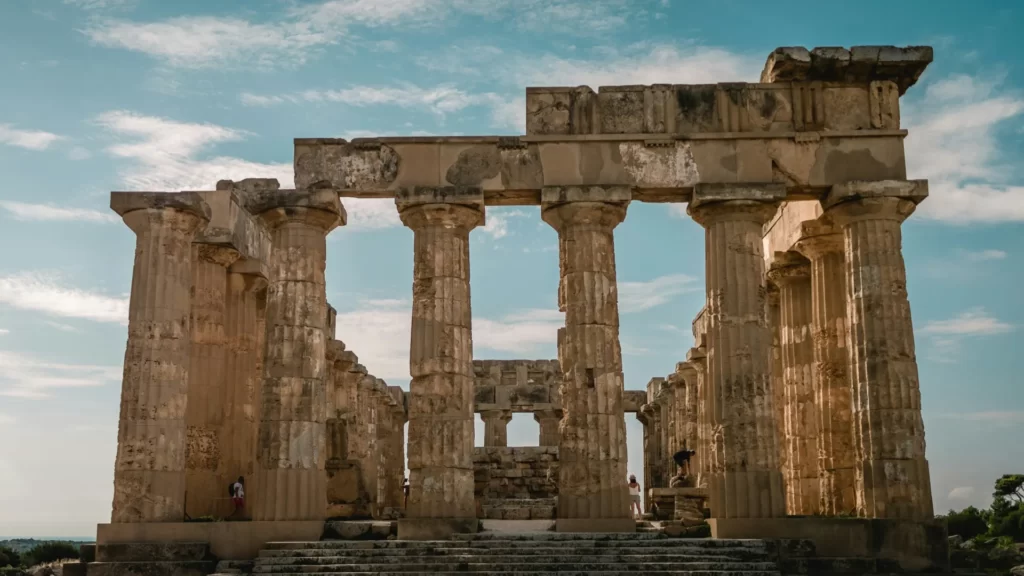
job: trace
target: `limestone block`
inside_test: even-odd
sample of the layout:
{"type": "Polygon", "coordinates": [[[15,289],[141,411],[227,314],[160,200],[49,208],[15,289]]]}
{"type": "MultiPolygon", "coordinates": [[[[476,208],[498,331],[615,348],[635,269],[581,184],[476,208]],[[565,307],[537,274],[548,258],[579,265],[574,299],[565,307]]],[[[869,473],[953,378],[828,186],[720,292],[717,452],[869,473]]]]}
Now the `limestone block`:
{"type": "Polygon", "coordinates": [[[526,92],[526,133],[532,135],[581,134],[599,133],[599,128],[597,95],[588,87],[582,86],[577,88],[537,87],[527,87],[526,92]]]}
{"type": "Polygon", "coordinates": [[[196,235],[196,242],[228,247],[237,251],[242,259],[265,263],[270,258],[271,240],[269,232],[261,222],[244,208],[244,201],[235,190],[218,190],[214,191],[195,192],[211,207],[211,219],[207,226],[196,235]]]}
{"type": "Polygon", "coordinates": [[[851,84],[867,84],[873,81],[892,81],[898,86],[900,96],[914,85],[933,58],[932,48],[925,46],[898,47],[892,46],[856,46],[848,50],[835,47],[816,48],[811,51],[798,47],[777,49],[770,54],[761,76],[762,83],[821,81],[828,82],[843,82],[851,84]]]}

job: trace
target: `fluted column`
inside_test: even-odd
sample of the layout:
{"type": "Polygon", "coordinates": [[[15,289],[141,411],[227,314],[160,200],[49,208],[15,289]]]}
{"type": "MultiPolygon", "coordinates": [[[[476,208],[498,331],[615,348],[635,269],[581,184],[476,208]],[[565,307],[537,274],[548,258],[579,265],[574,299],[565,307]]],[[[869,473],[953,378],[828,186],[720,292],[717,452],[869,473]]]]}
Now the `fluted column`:
{"type": "Polygon", "coordinates": [[[558,446],[559,442],[559,427],[562,416],[561,410],[539,410],[534,412],[533,416],[539,427],[539,437],[538,446],[558,446]]]}
{"type": "Polygon", "coordinates": [[[687,353],[687,362],[695,369],[696,397],[696,449],[697,466],[693,469],[697,477],[697,487],[706,487],[710,473],[713,457],[710,452],[710,431],[708,415],[708,396],[706,351],[702,348],[691,348],[687,353]]]}
{"type": "MultiPolygon", "coordinates": [[[[652,453],[654,430],[652,426],[651,417],[653,411],[649,405],[645,404],[640,408],[636,414],[636,418],[643,426],[642,492],[645,493],[652,484],[652,466],[654,458],[652,453]]],[[[644,511],[650,511],[650,498],[643,498],[644,506],[644,511]]]]}
{"type": "Polygon", "coordinates": [[[677,363],[675,372],[678,377],[678,383],[675,389],[677,427],[677,434],[680,441],[677,451],[685,448],[697,452],[690,457],[689,473],[695,479],[702,465],[698,448],[699,441],[698,424],[699,407],[698,388],[698,373],[695,363],[689,361],[677,363]]]}
{"type": "Polygon", "coordinates": [[[511,411],[499,410],[488,410],[480,413],[484,424],[485,431],[484,446],[493,447],[507,447],[507,425],[512,417],[511,411]]]}
{"type": "Polygon", "coordinates": [[[196,233],[210,220],[210,208],[198,195],[191,193],[113,193],[110,205],[137,235],[129,307],[128,337],[123,370],[112,510],[112,523],[145,522],[179,522],[184,519],[186,475],[186,416],[190,365],[191,333],[192,241],[196,233]]]}
{"type": "Polygon", "coordinates": [[[191,310],[192,338],[188,393],[189,399],[186,414],[187,437],[186,450],[186,516],[193,518],[208,516],[224,516],[232,511],[225,499],[221,475],[222,459],[227,456],[227,446],[222,445],[222,429],[225,423],[226,337],[225,327],[227,299],[228,267],[239,258],[239,252],[230,248],[194,242],[192,246],[192,306],[191,310]]]}
{"type": "Polygon", "coordinates": [[[272,245],[269,269],[266,323],[266,353],[262,388],[257,463],[250,499],[253,520],[319,520],[326,516],[326,409],[327,403],[325,322],[327,318],[325,279],[327,233],[346,221],[346,215],[335,194],[328,190],[307,191],[285,190],[268,194],[257,212],[271,231],[272,245]]]}
{"type": "Polygon", "coordinates": [[[922,519],[933,515],[929,468],[925,455],[925,437],[921,413],[920,390],[901,236],[901,224],[927,195],[927,183],[923,181],[883,181],[879,182],[854,182],[834,186],[823,203],[826,213],[841,227],[844,240],[848,302],[847,313],[850,348],[850,376],[853,388],[853,422],[856,456],[857,512],[862,516],[877,518],[922,519]]]}
{"type": "Polygon", "coordinates": [[[848,339],[846,313],[846,278],[843,236],[836,227],[826,220],[803,222],[802,234],[794,248],[810,259],[812,284],[812,330],[814,345],[814,370],[815,402],[818,407],[818,448],[822,513],[830,516],[856,513],[856,494],[855,455],[852,413],[852,390],[849,374],[850,347],[848,339]]]}
{"type": "Polygon", "coordinates": [[[408,443],[410,482],[407,516],[413,519],[466,519],[475,517],[474,486],[472,452],[474,443],[472,314],[471,310],[469,236],[472,229],[484,223],[482,195],[475,193],[480,199],[477,205],[435,203],[399,205],[401,219],[414,233],[413,307],[410,358],[410,382],[408,443]]]}
{"type": "MultiPolygon", "coordinates": [[[[772,343],[769,351],[770,383],[775,414],[777,455],[780,469],[784,471],[788,468],[788,452],[786,448],[785,431],[785,409],[786,405],[785,386],[782,349],[782,323],[780,293],[779,287],[774,283],[770,281],[766,283],[766,312],[771,333],[772,343]]],[[[784,490],[789,491],[788,486],[784,484],[784,490]]],[[[784,482],[788,481],[784,472],[784,482]]]]}
{"type": "Polygon", "coordinates": [[[542,218],[559,233],[561,286],[559,307],[566,312],[566,327],[560,362],[564,375],[562,406],[564,414],[560,432],[559,518],[621,520],[623,524],[630,519],[627,483],[625,425],[622,401],[623,387],[613,229],[625,218],[629,191],[610,189],[586,190],[545,188],[542,194],[542,218]],[[626,198],[617,202],[582,201],[561,203],[578,193],[585,198],[626,198]]]}
{"type": "Polygon", "coordinates": [[[402,510],[404,506],[404,495],[403,482],[405,471],[405,435],[404,431],[407,420],[406,411],[403,398],[400,402],[396,396],[396,404],[391,407],[391,428],[389,432],[387,441],[389,445],[388,458],[386,465],[388,471],[385,506],[397,510],[402,510]]]}
{"type": "Polygon", "coordinates": [[[713,452],[723,460],[715,463],[708,486],[712,512],[716,518],[763,518],[785,515],[785,497],[781,472],[778,467],[775,416],[771,393],[768,359],[771,337],[765,314],[765,278],[762,235],[763,224],[773,215],[778,201],[784,196],[785,189],[779,185],[745,186],[719,185],[698,185],[688,211],[705,229],[706,246],[707,320],[707,350],[710,422],[713,452]]]}
{"type": "Polygon", "coordinates": [[[815,401],[813,372],[814,348],[812,337],[812,305],[809,261],[797,253],[776,253],[775,261],[767,276],[780,288],[780,326],[784,392],[784,433],[787,464],[784,468],[787,510],[788,515],[814,515],[820,513],[820,497],[817,449],[818,407],[815,401]]]}

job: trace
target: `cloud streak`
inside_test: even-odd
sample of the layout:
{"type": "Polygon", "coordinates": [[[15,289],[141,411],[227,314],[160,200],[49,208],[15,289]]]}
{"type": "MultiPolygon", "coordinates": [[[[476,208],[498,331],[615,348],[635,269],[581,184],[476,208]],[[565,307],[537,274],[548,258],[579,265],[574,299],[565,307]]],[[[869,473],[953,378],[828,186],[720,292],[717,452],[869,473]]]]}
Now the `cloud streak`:
{"type": "Polygon", "coordinates": [[[17,309],[40,312],[52,316],[83,319],[101,322],[127,324],[129,298],[114,297],[63,285],[61,277],[57,273],[45,272],[28,272],[0,277],[0,303],[17,309]]]}
{"type": "Polygon", "coordinates": [[[619,308],[621,313],[631,313],[644,311],[671,301],[676,296],[697,291],[701,288],[696,278],[683,274],[672,274],[658,277],[652,280],[644,282],[619,282],[619,308]]]}
{"type": "Polygon", "coordinates": [[[95,210],[79,208],[70,208],[45,204],[36,204],[11,201],[0,201],[0,209],[6,210],[15,220],[30,221],[68,221],[98,223],[108,223],[121,221],[116,215],[95,210]]]}
{"type": "Polygon", "coordinates": [[[53,133],[37,130],[24,130],[15,128],[9,124],[0,124],[0,144],[4,144],[29,150],[38,151],[46,150],[51,144],[64,139],[64,137],[53,133]]]}
{"type": "Polygon", "coordinates": [[[71,364],[50,362],[22,353],[0,350],[0,396],[15,397],[29,399],[39,399],[48,397],[53,389],[92,387],[118,382],[122,379],[122,367],[114,366],[71,364]]]}
{"type": "Polygon", "coordinates": [[[937,336],[978,336],[1002,334],[1013,331],[1013,326],[991,316],[980,306],[963,312],[952,319],[932,321],[928,322],[921,330],[922,334],[937,336]]]}

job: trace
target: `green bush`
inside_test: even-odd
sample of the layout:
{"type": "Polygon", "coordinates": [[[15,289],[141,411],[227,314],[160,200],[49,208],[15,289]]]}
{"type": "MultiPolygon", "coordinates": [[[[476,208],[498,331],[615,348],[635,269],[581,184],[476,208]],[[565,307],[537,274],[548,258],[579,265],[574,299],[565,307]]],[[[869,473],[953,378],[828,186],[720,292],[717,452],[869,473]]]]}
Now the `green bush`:
{"type": "Polygon", "coordinates": [[[1004,537],[1010,539],[1014,542],[1020,542],[1024,541],[1024,508],[1019,507],[1003,516],[993,519],[990,531],[991,536],[1004,537]]]}
{"type": "Polygon", "coordinates": [[[977,536],[987,533],[989,528],[985,515],[975,507],[971,506],[959,512],[951,511],[946,517],[949,535],[959,535],[965,540],[969,540],[977,536]]]}
{"type": "Polygon", "coordinates": [[[7,567],[15,567],[20,566],[21,562],[20,554],[11,548],[6,546],[0,546],[0,568],[7,567]]]}
{"type": "Polygon", "coordinates": [[[27,572],[25,572],[22,568],[13,566],[9,566],[5,567],[0,567],[0,576],[27,576],[27,572]]]}
{"type": "Polygon", "coordinates": [[[33,547],[23,558],[23,563],[29,566],[61,560],[74,559],[78,559],[79,556],[78,547],[68,542],[47,542],[33,547]]]}

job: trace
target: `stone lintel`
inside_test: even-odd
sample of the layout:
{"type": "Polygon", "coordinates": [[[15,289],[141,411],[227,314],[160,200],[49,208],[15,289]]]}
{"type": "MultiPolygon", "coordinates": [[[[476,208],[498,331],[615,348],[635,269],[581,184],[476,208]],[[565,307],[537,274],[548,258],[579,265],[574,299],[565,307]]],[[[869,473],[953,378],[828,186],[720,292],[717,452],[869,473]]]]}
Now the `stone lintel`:
{"type": "Polygon", "coordinates": [[[122,217],[129,212],[145,209],[173,209],[193,214],[205,220],[209,221],[212,215],[210,205],[199,195],[192,192],[129,192],[113,191],[110,197],[110,208],[122,217]]]}
{"type": "Polygon", "coordinates": [[[623,406],[623,412],[628,413],[634,413],[639,412],[640,408],[646,401],[646,392],[642,390],[625,390],[623,393],[623,398],[622,402],[623,406]]]}
{"type": "Polygon", "coordinates": [[[233,189],[223,189],[214,191],[195,191],[211,208],[211,218],[205,229],[197,234],[195,242],[232,248],[238,252],[243,259],[264,262],[268,260],[272,243],[270,234],[265,225],[243,207],[243,196],[233,189]]]}
{"type": "Polygon", "coordinates": [[[826,210],[844,202],[870,198],[896,198],[911,201],[916,205],[925,199],[929,194],[928,180],[881,180],[879,181],[852,181],[834,185],[822,201],[822,207],[826,210]]]}
{"type": "Polygon", "coordinates": [[[216,190],[233,190],[238,192],[243,196],[259,191],[275,191],[280,189],[279,181],[275,178],[248,178],[239,181],[225,180],[218,181],[216,185],[216,190]]]}
{"type": "Polygon", "coordinates": [[[768,57],[760,79],[762,83],[793,82],[841,82],[855,84],[863,84],[879,81],[890,81],[896,84],[901,95],[914,85],[933,59],[933,48],[926,46],[855,46],[850,49],[839,47],[819,47],[809,51],[802,47],[783,47],[775,49],[768,57]]]}
{"type": "MultiPolygon", "coordinates": [[[[515,147],[505,146],[501,137],[375,138],[376,146],[389,154],[371,154],[361,147],[315,140],[296,140],[296,181],[299,188],[324,187],[345,198],[394,198],[416,188],[480,188],[485,205],[513,206],[542,204],[544,187],[629,188],[631,202],[689,202],[694,185],[701,183],[771,182],[784,174],[788,200],[818,200],[832,185],[852,180],[906,179],[903,129],[871,127],[882,120],[891,124],[897,115],[888,100],[873,104],[867,86],[854,97],[856,112],[853,119],[846,119],[838,108],[813,130],[780,129],[676,134],[588,134],[523,136],[515,147]],[[849,157],[864,158],[862,162],[850,163],[849,157]]],[[[835,97],[824,98],[826,102],[849,102],[848,94],[838,87],[835,97]]],[[[788,87],[775,86],[779,99],[792,97],[788,87]]],[[[710,95],[720,101],[730,101],[728,95],[710,95]]],[[[792,116],[791,105],[785,104],[785,115],[792,116]]],[[[690,98],[698,102],[702,97],[699,93],[690,98]]],[[[761,107],[748,105],[743,110],[761,107]]]]}
{"type": "Polygon", "coordinates": [[[692,199],[688,208],[693,209],[713,203],[741,200],[768,203],[776,203],[786,199],[786,185],[774,183],[702,183],[695,186],[692,199]]]}
{"type": "Polygon", "coordinates": [[[594,202],[609,203],[621,205],[628,205],[632,198],[632,189],[627,186],[545,186],[541,192],[541,205],[547,207],[576,202],[594,202]]]}

